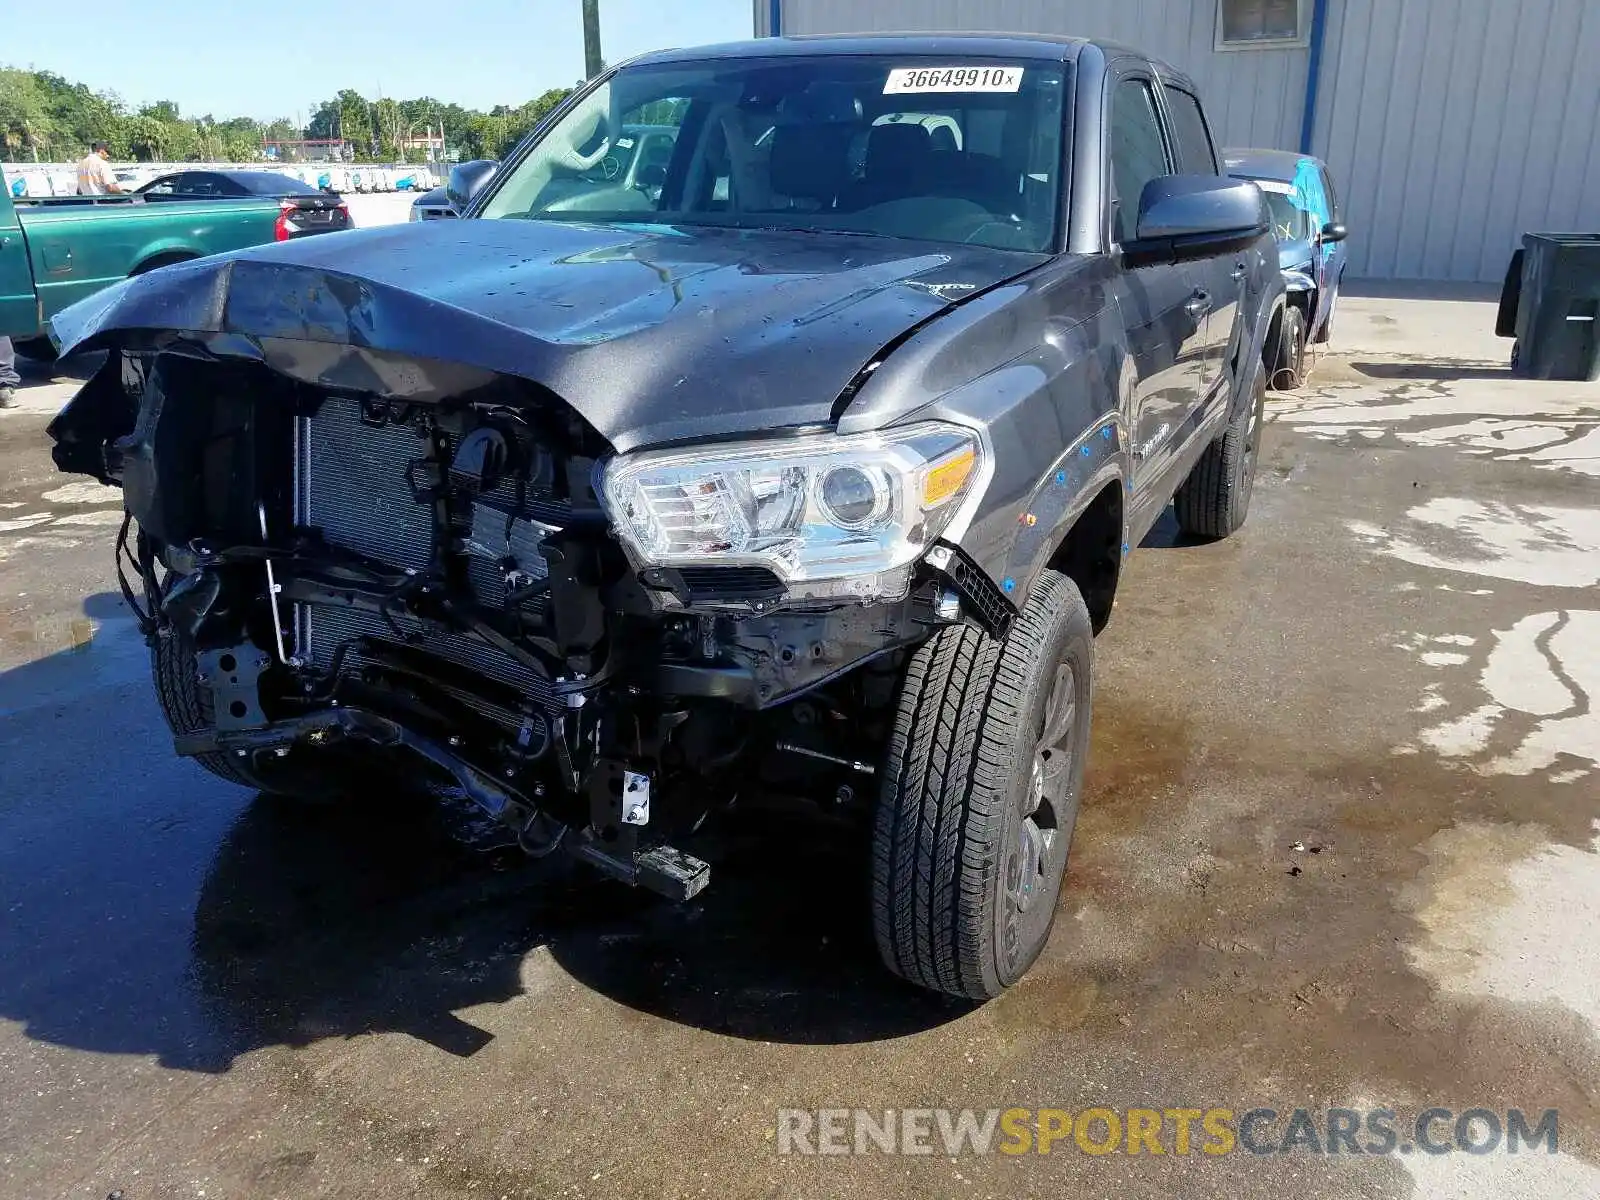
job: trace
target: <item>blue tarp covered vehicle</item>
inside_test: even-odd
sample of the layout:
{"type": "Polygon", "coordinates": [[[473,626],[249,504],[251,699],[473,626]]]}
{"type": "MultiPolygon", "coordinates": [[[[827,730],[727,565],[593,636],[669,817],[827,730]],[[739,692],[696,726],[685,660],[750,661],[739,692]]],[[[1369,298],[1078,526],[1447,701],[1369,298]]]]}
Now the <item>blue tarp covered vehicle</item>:
{"type": "Polygon", "coordinates": [[[1265,193],[1270,207],[1290,302],[1281,331],[1272,385],[1282,389],[1297,387],[1302,380],[1305,345],[1328,342],[1347,259],[1345,226],[1340,221],[1335,191],[1326,164],[1316,158],[1287,151],[1242,149],[1224,151],[1228,174],[1255,181],[1265,193]]]}

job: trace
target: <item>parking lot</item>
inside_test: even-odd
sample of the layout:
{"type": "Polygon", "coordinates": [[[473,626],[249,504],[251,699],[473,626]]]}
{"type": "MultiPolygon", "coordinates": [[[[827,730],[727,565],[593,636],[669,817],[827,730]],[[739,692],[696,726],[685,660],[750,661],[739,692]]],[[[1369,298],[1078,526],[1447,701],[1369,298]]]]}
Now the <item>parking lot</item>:
{"type": "Polygon", "coordinates": [[[722,836],[713,887],[684,909],[522,858],[468,811],[364,794],[322,811],[249,795],[174,757],[111,568],[118,494],[52,473],[43,427],[75,385],[36,372],[0,430],[0,1076],[0,1194],[7,1197],[384,1196],[1237,1196],[1509,1198],[1600,1195],[1600,417],[1600,387],[1512,380],[1483,297],[1394,294],[1345,298],[1333,347],[1301,393],[1273,395],[1250,523],[1237,539],[1182,545],[1164,521],[1130,563],[1100,655],[1087,793],[1053,940],[1035,970],[1004,998],[975,1008],[914,993],[881,972],[866,919],[864,859],[835,824],[775,804],[735,813],[722,836]],[[779,1155],[779,1108],[945,1108],[1427,1109],[1559,1110],[1560,1154],[1090,1154],[1064,1141],[1048,1155],[779,1155]]]}

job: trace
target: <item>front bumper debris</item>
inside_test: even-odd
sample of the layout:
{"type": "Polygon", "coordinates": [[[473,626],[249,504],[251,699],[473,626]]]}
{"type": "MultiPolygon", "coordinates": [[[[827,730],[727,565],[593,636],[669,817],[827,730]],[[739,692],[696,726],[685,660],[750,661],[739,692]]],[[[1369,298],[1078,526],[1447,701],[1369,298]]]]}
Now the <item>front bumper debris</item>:
{"type": "MultiPolygon", "coordinates": [[[[526,845],[543,816],[537,800],[466,761],[450,747],[412,731],[395,720],[369,710],[343,706],[274,722],[256,728],[225,730],[210,729],[174,736],[174,748],[182,756],[218,753],[248,758],[277,756],[299,745],[321,748],[343,741],[363,742],[374,746],[407,748],[446,772],[472,801],[514,831],[526,845]]],[[[621,882],[645,888],[677,903],[693,898],[710,883],[710,864],[673,847],[659,844],[641,846],[634,835],[610,844],[586,831],[557,835],[567,853],[621,882]]]]}

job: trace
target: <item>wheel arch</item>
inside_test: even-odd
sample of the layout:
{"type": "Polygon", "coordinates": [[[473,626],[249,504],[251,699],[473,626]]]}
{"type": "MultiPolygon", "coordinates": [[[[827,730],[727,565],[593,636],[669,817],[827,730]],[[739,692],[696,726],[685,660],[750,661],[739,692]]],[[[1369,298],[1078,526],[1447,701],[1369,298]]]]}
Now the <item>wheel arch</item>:
{"type": "Polygon", "coordinates": [[[182,247],[169,247],[147,254],[128,271],[129,278],[135,277],[163,267],[175,265],[202,257],[198,252],[182,247]]]}
{"type": "MultiPolygon", "coordinates": [[[[1017,609],[1025,606],[1045,571],[1053,569],[1071,578],[1085,598],[1095,633],[1103,629],[1110,615],[1128,540],[1128,462],[1118,437],[1104,438],[1092,430],[1048,477],[1012,517],[1014,533],[1004,553],[984,565],[1017,609]],[[1105,459],[1095,467],[1080,452],[1082,445],[1105,449],[1105,459]],[[1083,475],[1073,468],[1076,462],[1084,463],[1083,475]]],[[[1103,426],[1120,434],[1120,423],[1108,422],[1103,426]]]]}
{"type": "Polygon", "coordinates": [[[1266,320],[1257,323],[1257,331],[1253,338],[1250,351],[1236,367],[1236,405],[1240,396],[1251,396],[1254,383],[1254,371],[1270,372],[1272,365],[1268,358],[1268,354],[1275,354],[1288,302],[1287,293],[1281,293],[1273,303],[1266,320]]]}
{"type": "Polygon", "coordinates": [[[1126,550],[1125,486],[1117,479],[1104,484],[1090,499],[1055,547],[1045,566],[1073,579],[1088,608],[1094,633],[1099,634],[1109,622],[1126,550]]]}

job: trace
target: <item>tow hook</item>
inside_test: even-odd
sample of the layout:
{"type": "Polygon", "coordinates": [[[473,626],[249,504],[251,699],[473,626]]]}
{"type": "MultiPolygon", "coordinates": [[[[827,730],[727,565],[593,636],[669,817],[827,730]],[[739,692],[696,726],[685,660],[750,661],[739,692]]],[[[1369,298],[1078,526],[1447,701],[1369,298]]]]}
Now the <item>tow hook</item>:
{"type": "Polygon", "coordinates": [[[625,844],[614,849],[598,839],[592,830],[587,829],[566,839],[568,852],[611,877],[629,885],[643,887],[675,902],[685,902],[700,893],[710,883],[710,864],[669,846],[661,845],[628,849],[625,844]]]}

